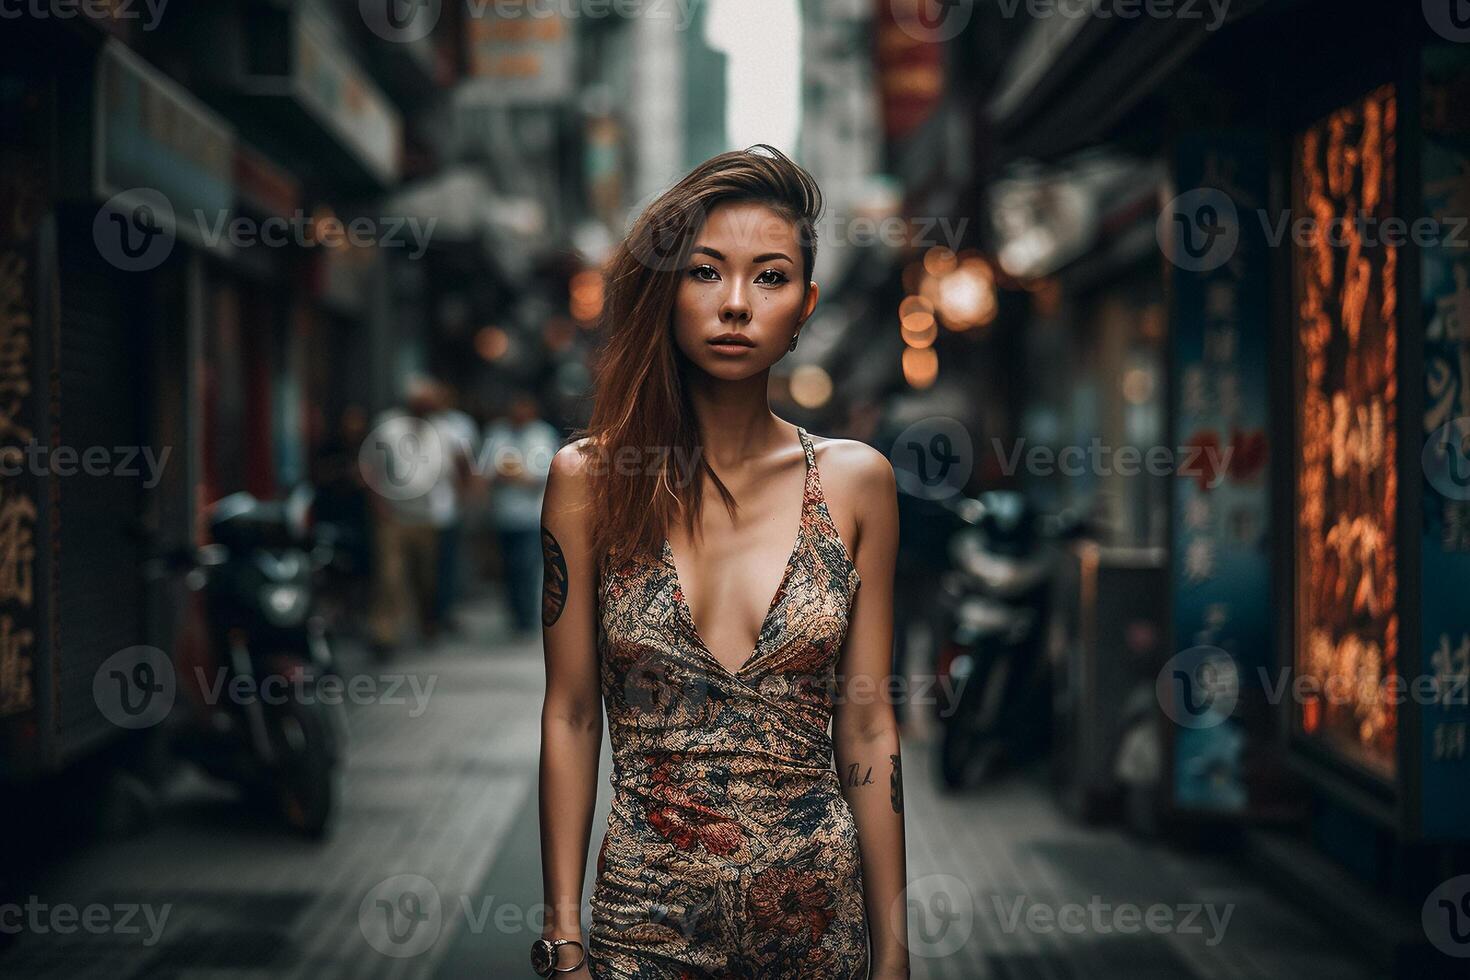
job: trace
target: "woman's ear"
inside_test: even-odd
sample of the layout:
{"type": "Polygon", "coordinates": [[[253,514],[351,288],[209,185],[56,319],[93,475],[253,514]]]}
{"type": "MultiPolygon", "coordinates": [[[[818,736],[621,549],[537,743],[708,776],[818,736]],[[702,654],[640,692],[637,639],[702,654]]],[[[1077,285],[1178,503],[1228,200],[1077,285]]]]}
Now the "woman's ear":
{"type": "Polygon", "coordinates": [[[804,324],[812,316],[818,301],[820,294],[820,288],[815,281],[809,283],[802,312],[797,323],[804,324]]]}

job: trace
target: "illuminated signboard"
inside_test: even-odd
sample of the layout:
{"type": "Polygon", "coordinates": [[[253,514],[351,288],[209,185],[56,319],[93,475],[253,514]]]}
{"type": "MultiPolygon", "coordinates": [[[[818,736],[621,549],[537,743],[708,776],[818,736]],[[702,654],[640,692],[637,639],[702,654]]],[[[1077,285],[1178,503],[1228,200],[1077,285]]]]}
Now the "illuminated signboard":
{"type": "Polygon", "coordinates": [[[1399,639],[1396,512],[1400,490],[1396,469],[1398,302],[1396,285],[1397,239],[1379,232],[1394,210],[1397,99],[1393,86],[1385,86],[1317,121],[1294,138],[1293,264],[1297,471],[1295,493],[1295,671],[1300,695],[1293,701],[1294,729],[1335,757],[1386,781],[1395,778],[1399,639]]]}
{"type": "Polygon", "coordinates": [[[575,87],[575,42],[573,25],[565,15],[549,10],[537,12],[485,9],[481,7],[470,13],[465,24],[467,52],[467,77],[455,95],[462,104],[472,106],[541,105],[562,103],[573,96],[575,87]]]}

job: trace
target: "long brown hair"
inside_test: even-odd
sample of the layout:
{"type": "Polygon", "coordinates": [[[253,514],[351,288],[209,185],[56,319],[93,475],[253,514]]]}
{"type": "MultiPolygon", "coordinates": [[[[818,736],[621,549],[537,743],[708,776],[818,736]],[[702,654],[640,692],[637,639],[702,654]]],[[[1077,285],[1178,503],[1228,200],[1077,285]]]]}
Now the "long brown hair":
{"type": "Polygon", "coordinates": [[[779,150],[761,143],[749,149],[720,154],[697,167],[643,210],[625,240],[615,250],[605,270],[604,306],[600,326],[605,341],[595,368],[594,401],[583,451],[594,462],[588,470],[592,484],[591,542],[594,556],[655,553],[676,516],[692,530],[702,507],[701,473],[707,473],[732,516],[736,501],[706,461],[684,376],[684,358],[672,338],[672,319],[678,288],[695,239],[708,215],[719,205],[734,202],[760,202],[794,223],[801,247],[805,282],[810,283],[816,255],[816,225],[822,210],[821,192],[811,175],[779,150]]]}

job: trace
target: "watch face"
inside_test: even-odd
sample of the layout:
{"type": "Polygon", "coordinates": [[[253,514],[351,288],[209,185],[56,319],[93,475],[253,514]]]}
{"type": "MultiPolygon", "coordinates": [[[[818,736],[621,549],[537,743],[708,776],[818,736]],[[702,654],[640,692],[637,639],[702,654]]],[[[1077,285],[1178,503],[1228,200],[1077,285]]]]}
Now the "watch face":
{"type": "Polygon", "coordinates": [[[532,948],[531,959],[533,971],[540,975],[545,976],[550,974],[554,961],[554,945],[545,939],[535,941],[532,948]]]}

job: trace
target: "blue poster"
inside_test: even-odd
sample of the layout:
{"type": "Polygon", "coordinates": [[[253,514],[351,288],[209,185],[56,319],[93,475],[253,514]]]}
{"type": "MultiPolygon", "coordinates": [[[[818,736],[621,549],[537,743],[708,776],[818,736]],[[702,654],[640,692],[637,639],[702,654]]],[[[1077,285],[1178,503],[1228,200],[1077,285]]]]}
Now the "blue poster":
{"type": "Polygon", "coordinates": [[[1413,694],[1421,712],[1419,834],[1430,839],[1463,839],[1470,835],[1470,710],[1466,678],[1470,673],[1470,605],[1465,602],[1470,582],[1470,244],[1462,216],[1470,215],[1470,114],[1462,97],[1470,83],[1470,52],[1458,46],[1425,49],[1422,164],[1423,211],[1442,232],[1421,243],[1421,313],[1424,326],[1423,510],[1420,662],[1426,683],[1413,694]]]}
{"type": "Polygon", "coordinates": [[[1274,667],[1272,652],[1269,470],[1268,466],[1269,256],[1265,225],[1257,219],[1267,206],[1269,168],[1266,140],[1260,134],[1209,131],[1179,141],[1174,172],[1179,195],[1163,220],[1178,219],[1183,211],[1196,224],[1159,232],[1172,265],[1172,406],[1176,444],[1197,462],[1175,474],[1171,494],[1172,547],[1170,557],[1174,652],[1208,650],[1233,662],[1238,698],[1236,709],[1204,725],[1174,726],[1172,791],[1175,807],[1221,815],[1242,814],[1253,804],[1252,777],[1269,753],[1271,713],[1265,708],[1261,681],[1274,667]],[[1208,251],[1190,245],[1196,227],[1211,230],[1208,251]]]}

